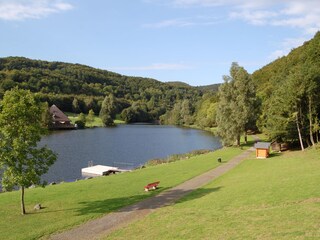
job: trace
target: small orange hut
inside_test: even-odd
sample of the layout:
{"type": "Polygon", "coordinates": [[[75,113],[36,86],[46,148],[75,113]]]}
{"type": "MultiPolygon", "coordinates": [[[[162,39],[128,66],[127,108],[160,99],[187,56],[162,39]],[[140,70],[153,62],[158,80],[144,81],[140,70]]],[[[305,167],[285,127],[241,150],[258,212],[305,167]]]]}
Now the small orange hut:
{"type": "Polygon", "coordinates": [[[271,143],[269,142],[257,142],[254,146],[256,149],[256,158],[267,158],[269,157],[270,147],[271,143]]]}

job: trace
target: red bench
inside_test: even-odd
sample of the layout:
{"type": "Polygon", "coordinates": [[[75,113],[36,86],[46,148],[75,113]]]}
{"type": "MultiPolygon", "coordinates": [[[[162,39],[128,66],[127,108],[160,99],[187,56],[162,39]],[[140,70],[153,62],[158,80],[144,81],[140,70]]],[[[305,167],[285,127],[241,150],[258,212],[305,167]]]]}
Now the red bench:
{"type": "Polygon", "coordinates": [[[156,182],[150,183],[144,187],[145,192],[146,191],[149,191],[151,189],[157,189],[158,185],[159,185],[160,181],[158,181],[156,182]]]}

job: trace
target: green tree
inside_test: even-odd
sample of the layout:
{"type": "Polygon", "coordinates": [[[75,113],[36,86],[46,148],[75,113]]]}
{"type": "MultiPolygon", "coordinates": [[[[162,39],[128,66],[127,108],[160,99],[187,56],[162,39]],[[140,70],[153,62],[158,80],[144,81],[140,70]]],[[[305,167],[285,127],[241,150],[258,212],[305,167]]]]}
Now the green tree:
{"type": "Polygon", "coordinates": [[[298,140],[300,144],[301,150],[304,150],[304,141],[309,145],[315,146],[315,142],[313,135],[315,131],[317,119],[316,108],[314,101],[317,97],[317,84],[312,77],[308,77],[308,72],[311,70],[302,65],[292,68],[290,73],[279,87],[270,98],[268,106],[269,113],[266,117],[266,131],[272,139],[277,139],[293,141],[298,140]]]}
{"type": "Polygon", "coordinates": [[[47,102],[43,102],[45,103],[41,103],[42,113],[42,127],[48,129],[50,129],[52,126],[52,116],[50,112],[49,107],[47,102]]]}
{"type": "Polygon", "coordinates": [[[182,124],[186,125],[190,125],[193,124],[193,118],[192,116],[194,111],[193,107],[188,99],[184,99],[181,104],[181,110],[180,108],[181,116],[181,120],[182,124]]]}
{"type": "Polygon", "coordinates": [[[81,110],[80,109],[79,102],[77,98],[74,98],[72,102],[72,111],[75,113],[80,113],[81,110]]]}
{"type": "Polygon", "coordinates": [[[88,115],[86,119],[86,122],[91,126],[94,121],[95,114],[93,110],[91,109],[90,108],[88,115]]]}
{"type": "Polygon", "coordinates": [[[258,123],[259,129],[267,133],[272,140],[277,140],[291,142],[299,142],[302,150],[306,144],[313,147],[318,142],[320,109],[319,104],[320,97],[319,93],[320,89],[320,60],[319,56],[320,44],[320,33],[318,32],[312,40],[305,42],[302,46],[292,50],[289,55],[278,59],[252,74],[257,88],[257,94],[261,100],[261,112],[258,123]]]}
{"type": "Polygon", "coordinates": [[[84,129],[86,125],[86,117],[84,113],[80,113],[78,117],[77,121],[75,121],[75,123],[79,129],[84,129]]]}
{"type": "Polygon", "coordinates": [[[78,120],[83,122],[85,125],[86,121],[86,117],[84,113],[80,113],[78,117],[78,120]]]}
{"type": "Polygon", "coordinates": [[[99,116],[100,114],[100,116],[104,114],[108,114],[113,118],[115,117],[117,110],[117,105],[116,100],[113,94],[109,94],[109,95],[105,97],[102,103],[102,104],[99,116]]]}
{"type": "Polygon", "coordinates": [[[155,102],[155,98],[153,95],[150,100],[147,102],[147,106],[149,110],[153,110],[156,106],[155,102]]]}
{"type": "Polygon", "coordinates": [[[230,145],[236,141],[237,145],[240,146],[240,138],[243,133],[246,137],[247,126],[251,119],[254,118],[253,113],[254,113],[253,109],[256,100],[254,87],[252,82],[251,77],[243,67],[241,67],[236,63],[232,63],[230,70],[230,76],[224,76],[224,84],[221,85],[219,89],[219,101],[216,115],[217,115],[218,134],[220,135],[225,145],[230,145]]]}
{"type": "Polygon", "coordinates": [[[36,101],[30,91],[16,89],[6,92],[0,106],[0,166],[2,170],[2,186],[6,191],[10,191],[16,186],[20,187],[21,191],[21,208],[22,214],[26,214],[24,198],[24,192],[25,188],[33,184],[41,184],[40,176],[48,171],[50,165],[52,165],[56,159],[56,155],[47,147],[37,148],[37,142],[41,141],[41,136],[44,132],[42,125],[42,109],[38,107],[40,103],[36,101]]]}
{"type": "Polygon", "coordinates": [[[120,115],[121,119],[127,123],[131,123],[136,121],[136,113],[132,107],[131,107],[124,109],[121,113],[120,115]]]}
{"type": "Polygon", "coordinates": [[[216,111],[218,103],[217,95],[215,94],[205,94],[202,98],[197,104],[196,112],[195,113],[195,124],[203,128],[209,127],[210,128],[216,126],[216,111]]]}
{"type": "Polygon", "coordinates": [[[101,120],[104,126],[113,126],[115,125],[113,120],[109,114],[104,114],[101,118],[101,120]]]}
{"type": "Polygon", "coordinates": [[[134,102],[131,107],[126,108],[122,111],[120,115],[121,119],[125,121],[126,123],[143,122],[148,122],[151,120],[151,116],[147,111],[147,106],[144,104],[139,103],[141,102],[134,102]]]}
{"type": "Polygon", "coordinates": [[[99,112],[100,109],[99,108],[96,101],[93,97],[86,97],[84,100],[84,107],[85,113],[89,113],[90,109],[91,109],[95,112],[99,112]]]}
{"type": "Polygon", "coordinates": [[[101,109],[99,115],[105,127],[106,126],[110,126],[114,125],[114,123],[113,119],[115,116],[116,112],[116,108],[115,99],[113,94],[109,94],[111,95],[106,96],[102,103],[101,109]]]}

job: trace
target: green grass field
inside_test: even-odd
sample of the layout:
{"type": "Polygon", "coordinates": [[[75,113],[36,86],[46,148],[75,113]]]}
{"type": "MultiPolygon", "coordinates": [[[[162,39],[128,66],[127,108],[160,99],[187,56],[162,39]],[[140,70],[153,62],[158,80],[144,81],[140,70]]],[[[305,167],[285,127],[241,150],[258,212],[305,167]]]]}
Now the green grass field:
{"type": "MultiPolygon", "coordinates": [[[[103,127],[102,121],[101,120],[99,116],[95,116],[94,119],[94,121],[90,123],[86,123],[86,127],[103,127]]],[[[66,113],[68,117],[71,121],[74,124],[78,119],[78,114],[72,113],[66,113]]],[[[114,120],[114,123],[117,124],[124,124],[125,122],[121,120],[120,120],[119,116],[116,117],[118,118],[114,120]]],[[[88,116],[86,115],[85,115],[86,117],[88,116]]]]}
{"type": "Polygon", "coordinates": [[[192,193],[174,205],[160,209],[142,220],[132,224],[114,233],[105,239],[242,239],[320,239],[320,150],[308,150],[304,152],[289,152],[281,154],[274,154],[271,158],[262,160],[252,159],[246,160],[240,165],[223,176],[204,187],[192,193]]]}
{"type": "Polygon", "coordinates": [[[224,149],[172,163],[159,165],[127,173],[69,183],[64,183],[44,188],[27,189],[26,194],[26,209],[29,214],[24,216],[20,215],[20,192],[0,193],[0,226],[1,232],[0,239],[12,240],[23,239],[38,239],[42,237],[46,238],[50,234],[55,232],[65,230],[86,221],[103,215],[127,205],[134,203],[159,192],[177,185],[191,178],[218,166],[217,158],[221,156],[224,161],[230,160],[234,156],[240,154],[243,150],[236,148],[224,149]],[[146,184],[158,180],[160,181],[160,189],[152,192],[144,192],[143,188],[146,184]],[[36,203],[40,203],[45,208],[37,212],[32,208],[36,203]]]}

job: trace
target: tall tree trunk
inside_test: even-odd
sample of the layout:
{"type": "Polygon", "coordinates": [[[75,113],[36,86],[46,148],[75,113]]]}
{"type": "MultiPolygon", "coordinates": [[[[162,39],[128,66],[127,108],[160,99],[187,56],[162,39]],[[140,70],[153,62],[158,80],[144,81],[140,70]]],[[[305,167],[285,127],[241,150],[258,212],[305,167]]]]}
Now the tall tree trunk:
{"type": "Polygon", "coordinates": [[[312,146],[311,142],[310,141],[309,137],[306,137],[305,141],[308,147],[308,148],[312,146]]]}
{"type": "Polygon", "coordinates": [[[301,150],[304,151],[304,147],[302,138],[301,134],[301,130],[299,125],[299,121],[298,114],[297,112],[296,119],[296,124],[298,132],[300,144],[301,146],[301,150]]]}
{"type": "Polygon", "coordinates": [[[22,215],[26,214],[25,208],[24,197],[24,186],[21,186],[21,211],[22,215]]]}
{"type": "Polygon", "coordinates": [[[312,98],[310,95],[309,100],[309,128],[310,140],[313,147],[315,147],[315,142],[313,136],[313,130],[312,115],[312,98]]]}
{"type": "Polygon", "coordinates": [[[240,135],[238,135],[237,138],[237,146],[240,146],[240,135]]]}
{"type": "Polygon", "coordinates": [[[247,136],[247,132],[245,130],[244,136],[245,144],[248,144],[247,136]]]}

